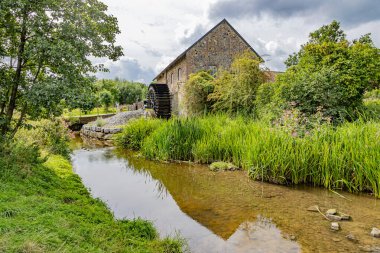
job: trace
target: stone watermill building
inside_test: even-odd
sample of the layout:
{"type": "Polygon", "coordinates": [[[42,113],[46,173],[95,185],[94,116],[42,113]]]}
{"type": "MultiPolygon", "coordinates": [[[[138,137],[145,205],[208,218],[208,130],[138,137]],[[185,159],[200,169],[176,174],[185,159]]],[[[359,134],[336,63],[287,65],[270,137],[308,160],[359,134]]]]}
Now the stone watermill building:
{"type": "Polygon", "coordinates": [[[166,84],[169,88],[171,100],[172,112],[174,114],[181,114],[181,104],[183,96],[183,87],[190,74],[202,70],[209,70],[214,73],[219,68],[228,69],[230,66],[235,56],[242,53],[247,50],[251,50],[258,59],[263,60],[257,53],[235,29],[231,25],[226,19],[224,19],[181,54],[162,71],[155,77],[154,82],[160,84],[166,84]]]}

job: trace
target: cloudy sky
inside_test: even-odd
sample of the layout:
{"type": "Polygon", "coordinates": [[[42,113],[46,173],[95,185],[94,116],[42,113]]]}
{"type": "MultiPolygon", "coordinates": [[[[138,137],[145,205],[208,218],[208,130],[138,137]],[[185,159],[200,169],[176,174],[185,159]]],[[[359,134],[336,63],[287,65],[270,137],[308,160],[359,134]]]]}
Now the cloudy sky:
{"type": "Polygon", "coordinates": [[[310,32],[335,19],[340,22],[349,39],[357,38],[366,33],[371,33],[376,46],[380,48],[380,0],[374,0],[214,0],[161,0],[157,1],[149,0],[101,0],[109,6],[109,12],[118,18],[121,32],[118,36],[118,44],[124,47],[124,56],[117,62],[106,61],[105,65],[110,69],[110,73],[98,73],[97,78],[120,78],[148,83],[168,64],[194,42],[225,17],[259,54],[266,60],[266,66],[273,70],[285,70],[283,62],[289,54],[299,50],[301,44],[305,43],[310,32]]]}

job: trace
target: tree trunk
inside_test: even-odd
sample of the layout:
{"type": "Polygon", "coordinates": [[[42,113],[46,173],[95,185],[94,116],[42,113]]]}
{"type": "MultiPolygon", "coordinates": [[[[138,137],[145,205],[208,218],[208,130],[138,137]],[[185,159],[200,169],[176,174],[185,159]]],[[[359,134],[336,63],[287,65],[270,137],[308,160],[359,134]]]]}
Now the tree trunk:
{"type": "Polygon", "coordinates": [[[13,117],[14,111],[16,107],[17,94],[19,85],[20,85],[23,65],[25,45],[27,32],[26,25],[27,12],[25,9],[23,16],[21,32],[20,37],[20,43],[18,48],[17,61],[17,66],[14,81],[12,85],[11,84],[10,96],[6,112],[6,121],[4,125],[2,127],[2,134],[4,135],[9,131],[11,122],[13,117]]]}

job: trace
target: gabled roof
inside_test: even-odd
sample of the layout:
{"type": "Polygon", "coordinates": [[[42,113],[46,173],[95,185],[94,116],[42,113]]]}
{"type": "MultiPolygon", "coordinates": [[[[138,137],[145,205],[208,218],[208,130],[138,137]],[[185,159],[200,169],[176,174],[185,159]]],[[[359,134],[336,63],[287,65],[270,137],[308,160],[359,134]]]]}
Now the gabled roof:
{"type": "Polygon", "coordinates": [[[222,24],[225,23],[236,33],[243,42],[247,45],[249,49],[257,55],[260,59],[260,60],[264,61],[263,59],[251,46],[236,30],[226,19],[224,19],[216,25],[204,35],[194,43],[187,49],[182,53],[173,61],[162,71],[154,78],[154,80],[156,79],[163,73],[178,62],[180,60],[185,57],[187,52],[192,48],[199,42],[203,39],[213,31],[222,24]]]}

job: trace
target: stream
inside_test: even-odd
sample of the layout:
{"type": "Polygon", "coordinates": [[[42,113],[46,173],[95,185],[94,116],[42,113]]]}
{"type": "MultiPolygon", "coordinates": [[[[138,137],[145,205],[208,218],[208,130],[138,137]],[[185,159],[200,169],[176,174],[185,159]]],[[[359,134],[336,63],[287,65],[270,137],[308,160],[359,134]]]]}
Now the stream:
{"type": "Polygon", "coordinates": [[[356,195],[343,192],[336,193],[324,189],[308,187],[287,187],[250,180],[244,171],[211,172],[207,166],[185,163],[163,163],[145,160],[135,153],[122,151],[112,148],[86,144],[77,140],[72,157],[75,172],[81,177],[84,184],[91,192],[92,196],[103,200],[113,212],[116,218],[124,218],[131,219],[139,217],[152,221],[162,237],[178,235],[186,239],[191,252],[223,253],[258,252],[356,252],[365,251],[380,252],[380,238],[370,237],[371,227],[380,227],[380,201],[366,194],[356,195]],[[332,207],[350,215],[353,220],[340,222],[341,231],[331,231],[329,222],[320,213],[307,211],[311,205],[318,205],[323,212],[332,207]],[[350,240],[345,237],[350,233],[356,240],[350,240]]]}

